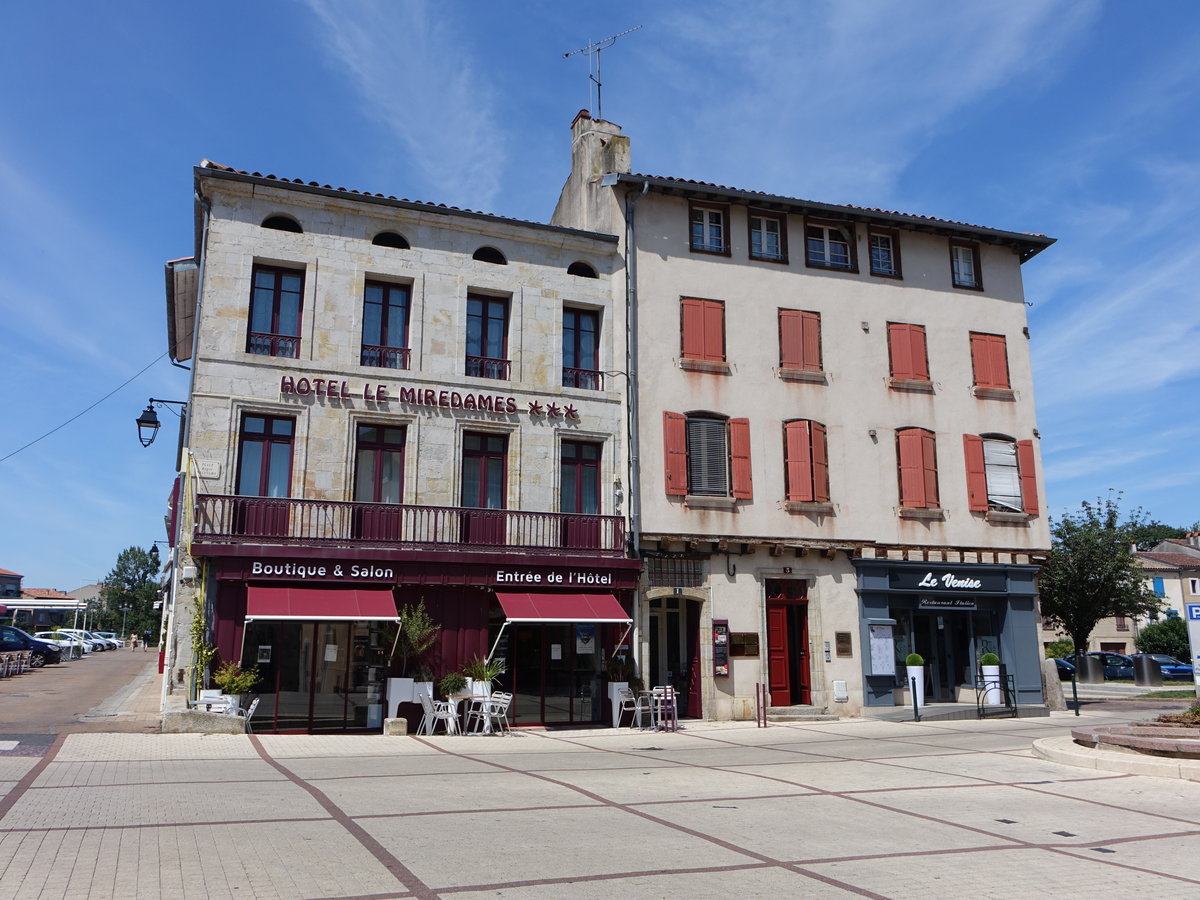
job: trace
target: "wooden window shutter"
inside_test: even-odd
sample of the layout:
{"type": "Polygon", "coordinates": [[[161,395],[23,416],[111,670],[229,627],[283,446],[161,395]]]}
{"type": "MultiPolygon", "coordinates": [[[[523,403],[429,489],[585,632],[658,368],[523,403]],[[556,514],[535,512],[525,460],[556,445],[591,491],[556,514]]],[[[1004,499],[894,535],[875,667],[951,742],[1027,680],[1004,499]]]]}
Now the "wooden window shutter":
{"type": "Polygon", "coordinates": [[[891,363],[891,376],[896,379],[925,380],[929,379],[925,337],[925,330],[923,326],[903,323],[888,323],[889,355],[891,363]]]}
{"type": "Polygon", "coordinates": [[[782,368],[798,369],[802,367],[803,361],[803,323],[801,310],[779,309],[780,364],[782,368]]]}
{"type": "Polygon", "coordinates": [[[993,335],[989,346],[990,366],[991,373],[995,387],[1008,389],[1010,386],[1005,337],[1001,335],[993,335]]]}
{"type": "Polygon", "coordinates": [[[786,309],[781,309],[779,313],[780,321],[780,365],[784,368],[821,371],[820,321],[820,315],[814,312],[786,309]]]}
{"type": "Polygon", "coordinates": [[[922,459],[922,438],[923,432],[919,429],[903,429],[897,432],[900,491],[900,506],[911,508],[921,508],[925,506],[925,484],[922,459]]]}
{"type": "Polygon", "coordinates": [[[687,492],[686,420],[684,415],[672,412],[664,412],[664,449],[666,494],[673,496],[685,496],[687,492]]]}
{"type": "Polygon", "coordinates": [[[829,487],[826,430],[825,426],[819,423],[810,423],[811,442],[813,498],[816,502],[828,502],[830,498],[829,487]]]}
{"type": "Polygon", "coordinates": [[[983,445],[983,439],[976,435],[963,434],[969,508],[972,512],[986,512],[989,507],[983,445]]]}
{"type": "Polygon", "coordinates": [[[1016,441],[1019,478],[1020,478],[1023,510],[1026,514],[1037,515],[1039,511],[1033,444],[1031,440],[1016,441]]]}
{"type": "Polygon", "coordinates": [[[682,336],[682,356],[691,359],[704,359],[705,345],[705,328],[703,307],[701,301],[693,298],[683,298],[681,302],[682,336]]]}
{"type": "Polygon", "coordinates": [[[786,496],[789,501],[814,501],[814,494],[812,480],[812,462],[810,430],[808,421],[790,421],[785,423],[785,456],[787,481],[786,496]]]}
{"type": "Polygon", "coordinates": [[[721,362],[725,360],[724,309],[724,304],[713,301],[701,301],[703,311],[704,359],[710,361],[721,362]]]}
{"type": "Polygon", "coordinates": [[[929,375],[925,328],[919,325],[909,325],[910,356],[913,374],[911,377],[923,380],[929,380],[929,375]]]}
{"type": "Polygon", "coordinates": [[[732,496],[741,499],[752,499],[752,474],[750,452],[750,435],[749,420],[745,418],[729,420],[730,449],[732,468],[732,496]]]}
{"type": "Polygon", "coordinates": [[[936,508],[940,506],[937,479],[936,456],[936,443],[934,434],[927,431],[921,431],[922,447],[922,468],[924,484],[924,494],[925,506],[929,508],[936,508]]]}
{"type": "Polygon", "coordinates": [[[985,387],[992,386],[991,365],[988,343],[988,335],[977,333],[970,333],[970,344],[974,381],[974,385],[985,387]]]}
{"type": "Polygon", "coordinates": [[[901,323],[888,323],[888,333],[890,368],[891,378],[908,379],[914,378],[911,354],[911,344],[908,338],[908,325],[901,323]]]}

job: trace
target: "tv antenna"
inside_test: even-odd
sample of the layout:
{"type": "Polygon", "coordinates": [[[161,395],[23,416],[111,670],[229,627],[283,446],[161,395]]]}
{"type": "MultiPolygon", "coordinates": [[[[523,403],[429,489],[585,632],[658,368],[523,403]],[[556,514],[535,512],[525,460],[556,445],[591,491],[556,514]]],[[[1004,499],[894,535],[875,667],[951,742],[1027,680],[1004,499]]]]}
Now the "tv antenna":
{"type": "Polygon", "coordinates": [[[616,34],[591,42],[586,46],[564,54],[563,59],[579,54],[586,54],[589,58],[589,80],[596,88],[596,118],[602,120],[602,84],[600,74],[600,54],[602,50],[612,47],[618,38],[642,28],[642,25],[638,25],[616,34]]]}

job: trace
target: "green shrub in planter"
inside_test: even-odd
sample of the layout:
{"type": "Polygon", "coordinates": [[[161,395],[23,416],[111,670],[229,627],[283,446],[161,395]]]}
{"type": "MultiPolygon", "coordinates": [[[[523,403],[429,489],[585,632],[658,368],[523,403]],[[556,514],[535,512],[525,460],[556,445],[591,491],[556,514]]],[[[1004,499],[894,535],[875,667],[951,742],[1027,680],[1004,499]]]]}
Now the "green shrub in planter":
{"type": "Polygon", "coordinates": [[[450,672],[443,676],[437,684],[442,695],[448,697],[453,694],[460,693],[466,689],[466,677],[460,672],[450,672]]]}
{"type": "Polygon", "coordinates": [[[910,666],[914,667],[923,666],[925,662],[923,657],[919,654],[914,652],[907,655],[905,662],[906,666],[910,666]]]}
{"type": "Polygon", "coordinates": [[[244,670],[236,662],[226,662],[212,675],[212,680],[225,694],[234,695],[242,695],[248,693],[260,679],[260,674],[256,665],[244,670]]]}
{"type": "Polygon", "coordinates": [[[1000,663],[1000,659],[996,653],[985,653],[980,659],[980,666],[998,666],[1000,663]]]}

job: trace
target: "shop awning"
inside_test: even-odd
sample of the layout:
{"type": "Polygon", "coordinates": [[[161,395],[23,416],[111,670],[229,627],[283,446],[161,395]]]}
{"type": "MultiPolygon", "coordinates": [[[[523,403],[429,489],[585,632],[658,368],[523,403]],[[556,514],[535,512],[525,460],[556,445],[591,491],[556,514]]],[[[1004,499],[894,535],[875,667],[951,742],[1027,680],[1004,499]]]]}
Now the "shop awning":
{"type": "Polygon", "coordinates": [[[246,621],[267,620],[314,621],[395,621],[397,617],[395,602],[391,590],[337,590],[313,588],[297,588],[250,586],[247,590],[247,602],[246,621]]]}
{"type": "Polygon", "coordinates": [[[631,619],[612,594],[511,593],[495,592],[509,622],[531,622],[630,623],[631,619]]]}

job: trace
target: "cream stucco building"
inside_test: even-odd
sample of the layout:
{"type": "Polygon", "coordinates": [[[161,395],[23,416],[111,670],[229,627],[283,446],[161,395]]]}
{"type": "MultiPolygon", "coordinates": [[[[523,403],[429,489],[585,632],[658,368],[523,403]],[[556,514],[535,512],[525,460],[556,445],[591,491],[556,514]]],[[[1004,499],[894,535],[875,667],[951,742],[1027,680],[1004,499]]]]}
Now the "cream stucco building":
{"type": "Polygon", "coordinates": [[[979,655],[999,651],[1021,702],[1041,703],[1039,630],[1035,599],[1036,561],[1049,548],[1020,267],[1053,239],[920,216],[815,202],[675,178],[633,174],[629,140],[616,125],[581,113],[572,124],[572,168],[551,222],[617,234],[622,267],[613,272],[614,309],[625,309],[630,324],[631,528],[644,568],[637,610],[638,655],[648,681],[675,684],[691,716],[751,718],[758,684],[768,685],[774,706],[809,705],[845,715],[905,701],[902,659],[913,649],[927,658],[925,694],[932,701],[970,698],[979,655]]]}

